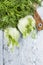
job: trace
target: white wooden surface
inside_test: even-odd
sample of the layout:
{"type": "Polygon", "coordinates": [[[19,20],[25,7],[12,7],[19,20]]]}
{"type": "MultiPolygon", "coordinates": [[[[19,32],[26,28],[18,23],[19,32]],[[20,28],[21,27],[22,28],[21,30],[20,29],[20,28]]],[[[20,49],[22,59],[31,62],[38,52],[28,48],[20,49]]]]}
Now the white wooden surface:
{"type": "Polygon", "coordinates": [[[3,52],[2,47],[2,39],[3,35],[2,37],[2,31],[0,29],[0,65],[3,65],[3,53],[2,50],[3,52]]]}
{"type": "Polygon", "coordinates": [[[2,35],[3,34],[2,31],[0,31],[0,65],[3,65],[3,58],[4,58],[4,65],[43,65],[43,31],[38,32],[37,37],[36,39],[33,39],[31,37],[28,37],[28,38],[24,39],[20,37],[19,44],[20,44],[20,47],[18,48],[18,47],[15,47],[15,48],[13,52],[11,52],[11,50],[6,46],[7,40],[5,40],[5,38],[4,38],[4,50],[3,50],[3,35],[2,35]],[[3,52],[3,51],[5,51],[3,52]],[[4,57],[3,57],[4,56],[4,57]]]}

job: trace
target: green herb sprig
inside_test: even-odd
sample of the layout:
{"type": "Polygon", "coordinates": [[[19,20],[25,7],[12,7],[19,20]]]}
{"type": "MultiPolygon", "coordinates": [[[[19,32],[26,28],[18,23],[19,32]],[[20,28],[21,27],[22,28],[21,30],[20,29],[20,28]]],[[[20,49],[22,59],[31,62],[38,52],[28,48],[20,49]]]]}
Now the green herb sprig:
{"type": "Polygon", "coordinates": [[[33,5],[34,5],[34,3],[40,4],[41,0],[0,0],[0,29],[5,29],[7,27],[16,27],[17,29],[17,26],[19,19],[24,17],[29,14],[32,15],[33,15],[35,9],[33,5]]]}

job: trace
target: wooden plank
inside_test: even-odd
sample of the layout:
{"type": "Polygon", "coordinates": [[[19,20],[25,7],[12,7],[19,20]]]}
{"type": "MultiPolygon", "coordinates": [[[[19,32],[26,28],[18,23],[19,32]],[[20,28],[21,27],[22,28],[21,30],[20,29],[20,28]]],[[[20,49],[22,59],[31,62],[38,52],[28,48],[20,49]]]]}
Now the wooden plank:
{"type": "Polygon", "coordinates": [[[0,65],[3,65],[3,55],[2,52],[3,54],[2,49],[2,31],[0,29],[0,65]]]}

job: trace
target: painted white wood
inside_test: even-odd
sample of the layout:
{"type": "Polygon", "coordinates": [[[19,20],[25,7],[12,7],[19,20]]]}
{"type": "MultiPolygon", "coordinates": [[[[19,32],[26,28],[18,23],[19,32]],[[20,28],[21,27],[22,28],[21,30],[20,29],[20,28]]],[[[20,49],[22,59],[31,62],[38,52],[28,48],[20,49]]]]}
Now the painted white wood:
{"type": "Polygon", "coordinates": [[[0,65],[3,65],[3,58],[4,58],[4,65],[43,65],[43,30],[39,32],[38,31],[37,38],[36,39],[32,39],[30,36],[24,39],[20,37],[19,41],[20,47],[18,48],[19,47],[15,47],[13,52],[6,46],[7,42],[7,39],[4,38],[4,50],[3,47],[3,33],[4,32],[0,31],[0,65]],[[4,51],[4,52],[3,53],[3,51],[4,51]],[[3,57],[3,56],[4,56],[4,57],[3,57]]]}
{"type": "Polygon", "coordinates": [[[38,6],[37,11],[43,21],[43,7],[39,7],[38,6]]]}
{"type": "Polygon", "coordinates": [[[3,43],[2,45],[2,39],[3,35],[2,37],[2,31],[0,29],[0,65],[3,65],[3,56],[2,47],[3,43]]]}
{"type": "MultiPolygon", "coordinates": [[[[13,52],[11,50],[9,50],[7,46],[4,47],[6,48],[5,52],[4,52],[5,65],[43,65],[43,31],[38,32],[37,37],[36,39],[32,39],[30,36],[24,39],[20,37],[19,44],[20,44],[20,47],[19,48],[17,47],[15,47],[13,52]]],[[[5,45],[7,42],[5,42],[5,45]]],[[[5,40],[6,41],[6,40],[5,40]]]]}

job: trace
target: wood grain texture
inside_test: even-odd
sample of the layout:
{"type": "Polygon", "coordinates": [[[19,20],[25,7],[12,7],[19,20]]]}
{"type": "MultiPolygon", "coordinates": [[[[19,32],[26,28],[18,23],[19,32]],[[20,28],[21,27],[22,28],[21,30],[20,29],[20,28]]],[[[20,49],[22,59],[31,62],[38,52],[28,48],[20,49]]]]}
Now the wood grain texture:
{"type": "Polygon", "coordinates": [[[37,11],[35,11],[34,14],[34,18],[36,22],[36,26],[37,30],[40,30],[38,31],[43,30],[43,22],[37,11]]]}

